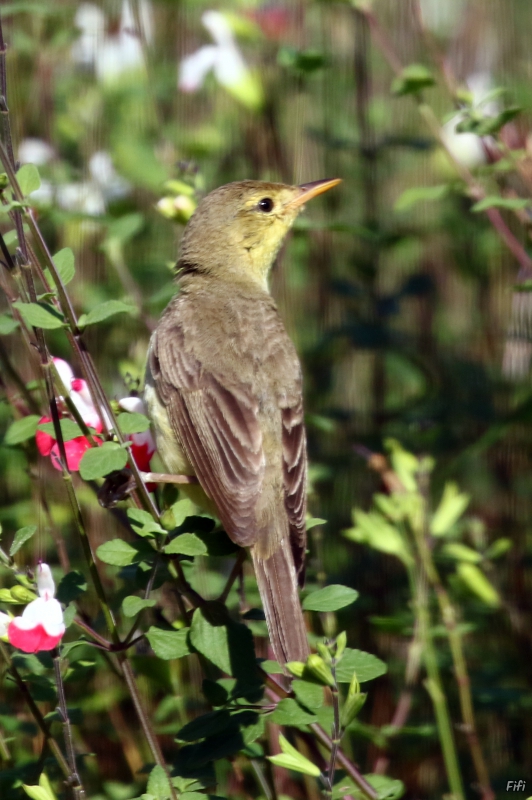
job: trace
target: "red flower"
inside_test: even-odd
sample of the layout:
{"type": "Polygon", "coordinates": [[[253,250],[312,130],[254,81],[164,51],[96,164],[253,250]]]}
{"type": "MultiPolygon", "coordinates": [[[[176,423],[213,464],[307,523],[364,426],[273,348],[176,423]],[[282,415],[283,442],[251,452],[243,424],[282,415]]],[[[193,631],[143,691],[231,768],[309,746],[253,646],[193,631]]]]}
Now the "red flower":
{"type": "MultiPolygon", "coordinates": [[[[80,436],[64,443],[67,465],[69,471],[78,471],[81,459],[86,451],[92,447],[86,436],[80,436]]],[[[56,441],[50,451],[51,462],[54,468],[60,471],[62,470],[61,464],[59,447],[56,441]]],[[[95,440],[99,446],[103,442],[97,436],[95,440]]]]}
{"type": "MultiPolygon", "coordinates": [[[[37,429],[35,437],[37,446],[40,453],[44,456],[49,456],[52,449],[55,443],[55,439],[49,434],[44,431],[37,429]]],[[[43,416],[39,421],[38,425],[46,423],[52,422],[52,417],[43,416]]]]}

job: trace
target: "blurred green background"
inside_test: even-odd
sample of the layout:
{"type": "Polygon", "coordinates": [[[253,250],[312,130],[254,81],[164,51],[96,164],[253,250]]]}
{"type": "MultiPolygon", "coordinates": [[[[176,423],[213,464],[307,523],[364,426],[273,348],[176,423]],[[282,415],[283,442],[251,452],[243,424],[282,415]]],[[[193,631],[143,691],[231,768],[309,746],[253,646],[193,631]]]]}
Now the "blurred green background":
{"type": "MultiPolygon", "coordinates": [[[[393,72],[357,3],[308,0],[277,2],[177,0],[84,3],[39,1],[3,3],[1,10],[7,43],[8,101],[16,152],[20,161],[37,163],[44,184],[34,198],[39,223],[52,252],[70,246],[76,254],[77,275],[69,288],[76,310],[86,312],[107,298],[127,299],[138,305],[138,316],[120,315],[85,334],[110,397],[124,396],[126,382],[141,377],[151,328],[173,293],[172,270],[184,224],[198,196],[228,181],[252,178],[297,183],[338,176],[344,183],[306,209],[274,268],[271,289],[303,362],[312,485],[311,512],[328,523],[311,531],[309,579],[348,584],[361,592],[356,606],[338,616],[352,646],[375,653],[389,663],[389,674],[375,682],[352,745],[354,758],[369,772],[382,755],[377,729],[391,721],[403,680],[405,649],[412,623],[407,579],[399,561],[341,537],[355,506],[367,509],[381,479],[366,463],[390,436],[417,454],[430,454],[437,460],[431,490],[435,501],[450,478],[472,497],[461,540],[480,551],[502,536],[512,541],[509,552],[489,564],[488,575],[503,599],[496,610],[485,605],[455,578],[450,560],[439,565],[470,627],[466,647],[480,737],[500,797],[508,779],[532,779],[531,444],[530,333],[532,317],[527,294],[513,292],[520,267],[484,214],[473,212],[458,174],[421,118],[411,97],[391,94],[393,72]],[[405,191],[434,186],[433,199],[405,191]],[[212,49],[183,64],[183,60],[208,45],[212,49]]],[[[448,149],[493,193],[529,197],[532,177],[529,131],[532,104],[531,7],[527,0],[375,1],[373,11],[402,63],[424,63],[437,79],[423,96],[441,120],[448,149]],[[492,115],[511,101],[524,108],[495,141],[457,132],[447,73],[492,115]]],[[[35,548],[54,562],[54,525],[67,539],[70,523],[59,474],[33,458],[30,469],[22,450],[0,446],[1,522],[7,532],[38,519],[43,531],[35,548]]],[[[406,733],[390,741],[388,773],[405,781],[409,797],[441,797],[443,771],[427,693],[418,684],[406,733]]],[[[106,686],[99,686],[86,710],[95,729],[87,747],[100,750],[98,796],[121,800],[139,763],[128,735],[127,711],[115,706],[113,725],[124,732],[121,744],[105,728],[106,686]]],[[[36,377],[16,334],[1,337],[0,347],[28,382],[36,377]]],[[[111,524],[85,489],[84,500],[97,542],[110,537],[111,524]]],[[[525,208],[520,217],[503,210],[503,218],[518,241],[528,243],[529,214],[525,208]]],[[[454,717],[456,700],[446,645],[438,651],[454,717]]],[[[47,337],[54,355],[72,359],[65,336],[53,330],[47,337]]],[[[12,420],[7,394],[0,407],[3,428],[12,420]]],[[[0,718],[7,730],[15,723],[5,703],[0,718]]],[[[195,713],[192,694],[182,714],[195,713]]],[[[473,780],[464,756],[466,785],[473,780]]],[[[76,549],[66,555],[76,564],[76,549]]]]}

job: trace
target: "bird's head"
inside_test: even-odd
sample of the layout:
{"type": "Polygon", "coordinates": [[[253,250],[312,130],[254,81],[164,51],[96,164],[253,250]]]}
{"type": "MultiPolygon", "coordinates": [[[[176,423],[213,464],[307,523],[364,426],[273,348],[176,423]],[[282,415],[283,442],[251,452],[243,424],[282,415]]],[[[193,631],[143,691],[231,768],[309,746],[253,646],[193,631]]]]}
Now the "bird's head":
{"type": "Polygon", "coordinates": [[[190,269],[239,283],[254,283],[267,290],[268,273],[286,234],[307,201],[340,183],[340,179],[326,179],[298,186],[249,180],[227,184],[213,191],[202,200],[186,227],[183,237],[178,268],[190,269]]]}

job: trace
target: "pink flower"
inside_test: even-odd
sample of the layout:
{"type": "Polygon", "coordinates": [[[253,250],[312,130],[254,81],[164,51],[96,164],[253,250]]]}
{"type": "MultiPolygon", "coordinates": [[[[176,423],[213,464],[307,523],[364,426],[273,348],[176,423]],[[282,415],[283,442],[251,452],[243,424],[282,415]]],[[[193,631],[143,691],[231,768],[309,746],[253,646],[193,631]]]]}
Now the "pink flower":
{"type": "MultiPolygon", "coordinates": [[[[130,434],[126,438],[132,442],[131,452],[138,468],[142,471],[149,471],[151,459],[156,450],[156,447],[150,429],[142,433],[130,434]]],[[[146,408],[141,398],[132,396],[119,400],[120,407],[127,411],[146,415],[146,408]]],[[[156,485],[154,484],[147,484],[148,491],[155,491],[156,485]]]]}
{"type": "Polygon", "coordinates": [[[62,609],[60,603],[54,598],[55,586],[49,566],[44,563],[38,565],[36,581],[39,597],[27,605],[21,616],[14,617],[7,625],[7,633],[9,641],[13,646],[27,653],[33,653],[52,649],[57,646],[65,632],[62,609]]]}

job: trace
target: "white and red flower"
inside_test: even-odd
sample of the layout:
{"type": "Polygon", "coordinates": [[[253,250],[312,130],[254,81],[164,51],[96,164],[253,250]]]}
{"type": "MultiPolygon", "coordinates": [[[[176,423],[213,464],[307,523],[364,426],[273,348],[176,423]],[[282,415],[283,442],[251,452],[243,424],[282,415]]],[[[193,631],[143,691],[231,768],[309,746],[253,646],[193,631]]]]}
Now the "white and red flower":
{"type": "MultiPolygon", "coordinates": [[[[72,369],[68,363],[62,359],[52,358],[64,386],[86,425],[101,433],[103,429],[102,421],[92,401],[86,381],[75,377],[72,369]]],[[[68,469],[72,471],[78,471],[81,459],[86,451],[92,446],[86,436],[79,436],[64,443],[68,469]]],[[[37,430],[36,437],[36,442],[39,452],[44,456],[49,456],[55,469],[62,470],[59,447],[54,437],[42,430],[37,430]]],[[[53,421],[51,417],[43,416],[39,421],[39,425],[53,421]]],[[[99,445],[102,440],[95,436],[95,440],[99,445]]]]}
{"type": "MultiPolygon", "coordinates": [[[[150,461],[156,450],[155,442],[149,429],[142,433],[128,434],[127,439],[132,442],[131,452],[137,466],[142,472],[150,470],[150,461]]],[[[129,412],[138,413],[146,415],[146,409],[141,397],[130,396],[119,400],[120,407],[129,412]]],[[[148,491],[154,491],[156,486],[155,484],[147,484],[148,491]]]]}
{"type": "Polygon", "coordinates": [[[22,614],[12,619],[4,619],[8,615],[2,614],[0,620],[0,636],[4,625],[6,629],[9,642],[15,647],[27,653],[51,650],[59,644],[65,632],[63,613],[60,603],[54,597],[55,587],[50,568],[46,563],[40,563],[37,568],[36,580],[39,597],[28,604],[22,614]]]}
{"type": "MultiPolygon", "coordinates": [[[[104,426],[97,410],[93,403],[86,380],[75,377],[72,369],[66,361],[58,358],[52,358],[65,389],[86,425],[99,434],[103,432],[104,426]]],[[[150,430],[142,433],[129,434],[126,438],[132,443],[131,453],[140,471],[149,471],[151,459],[156,449],[150,430]]],[[[80,436],[64,442],[68,470],[78,472],[82,456],[92,446],[86,436],[80,436]]],[[[43,456],[50,457],[53,466],[58,470],[62,470],[59,447],[54,437],[44,431],[38,429],[36,433],[36,443],[39,451],[43,456]]],[[[129,412],[145,414],[146,410],[143,402],[140,397],[131,396],[119,400],[120,407],[129,412]]],[[[63,417],[67,416],[68,410],[62,397],[58,397],[60,410],[63,417]]],[[[43,416],[39,421],[39,425],[53,421],[49,416],[43,416]]],[[[101,437],[93,436],[99,446],[103,441],[101,437]]],[[[148,487],[149,491],[154,491],[155,485],[151,483],[148,487]]]]}

